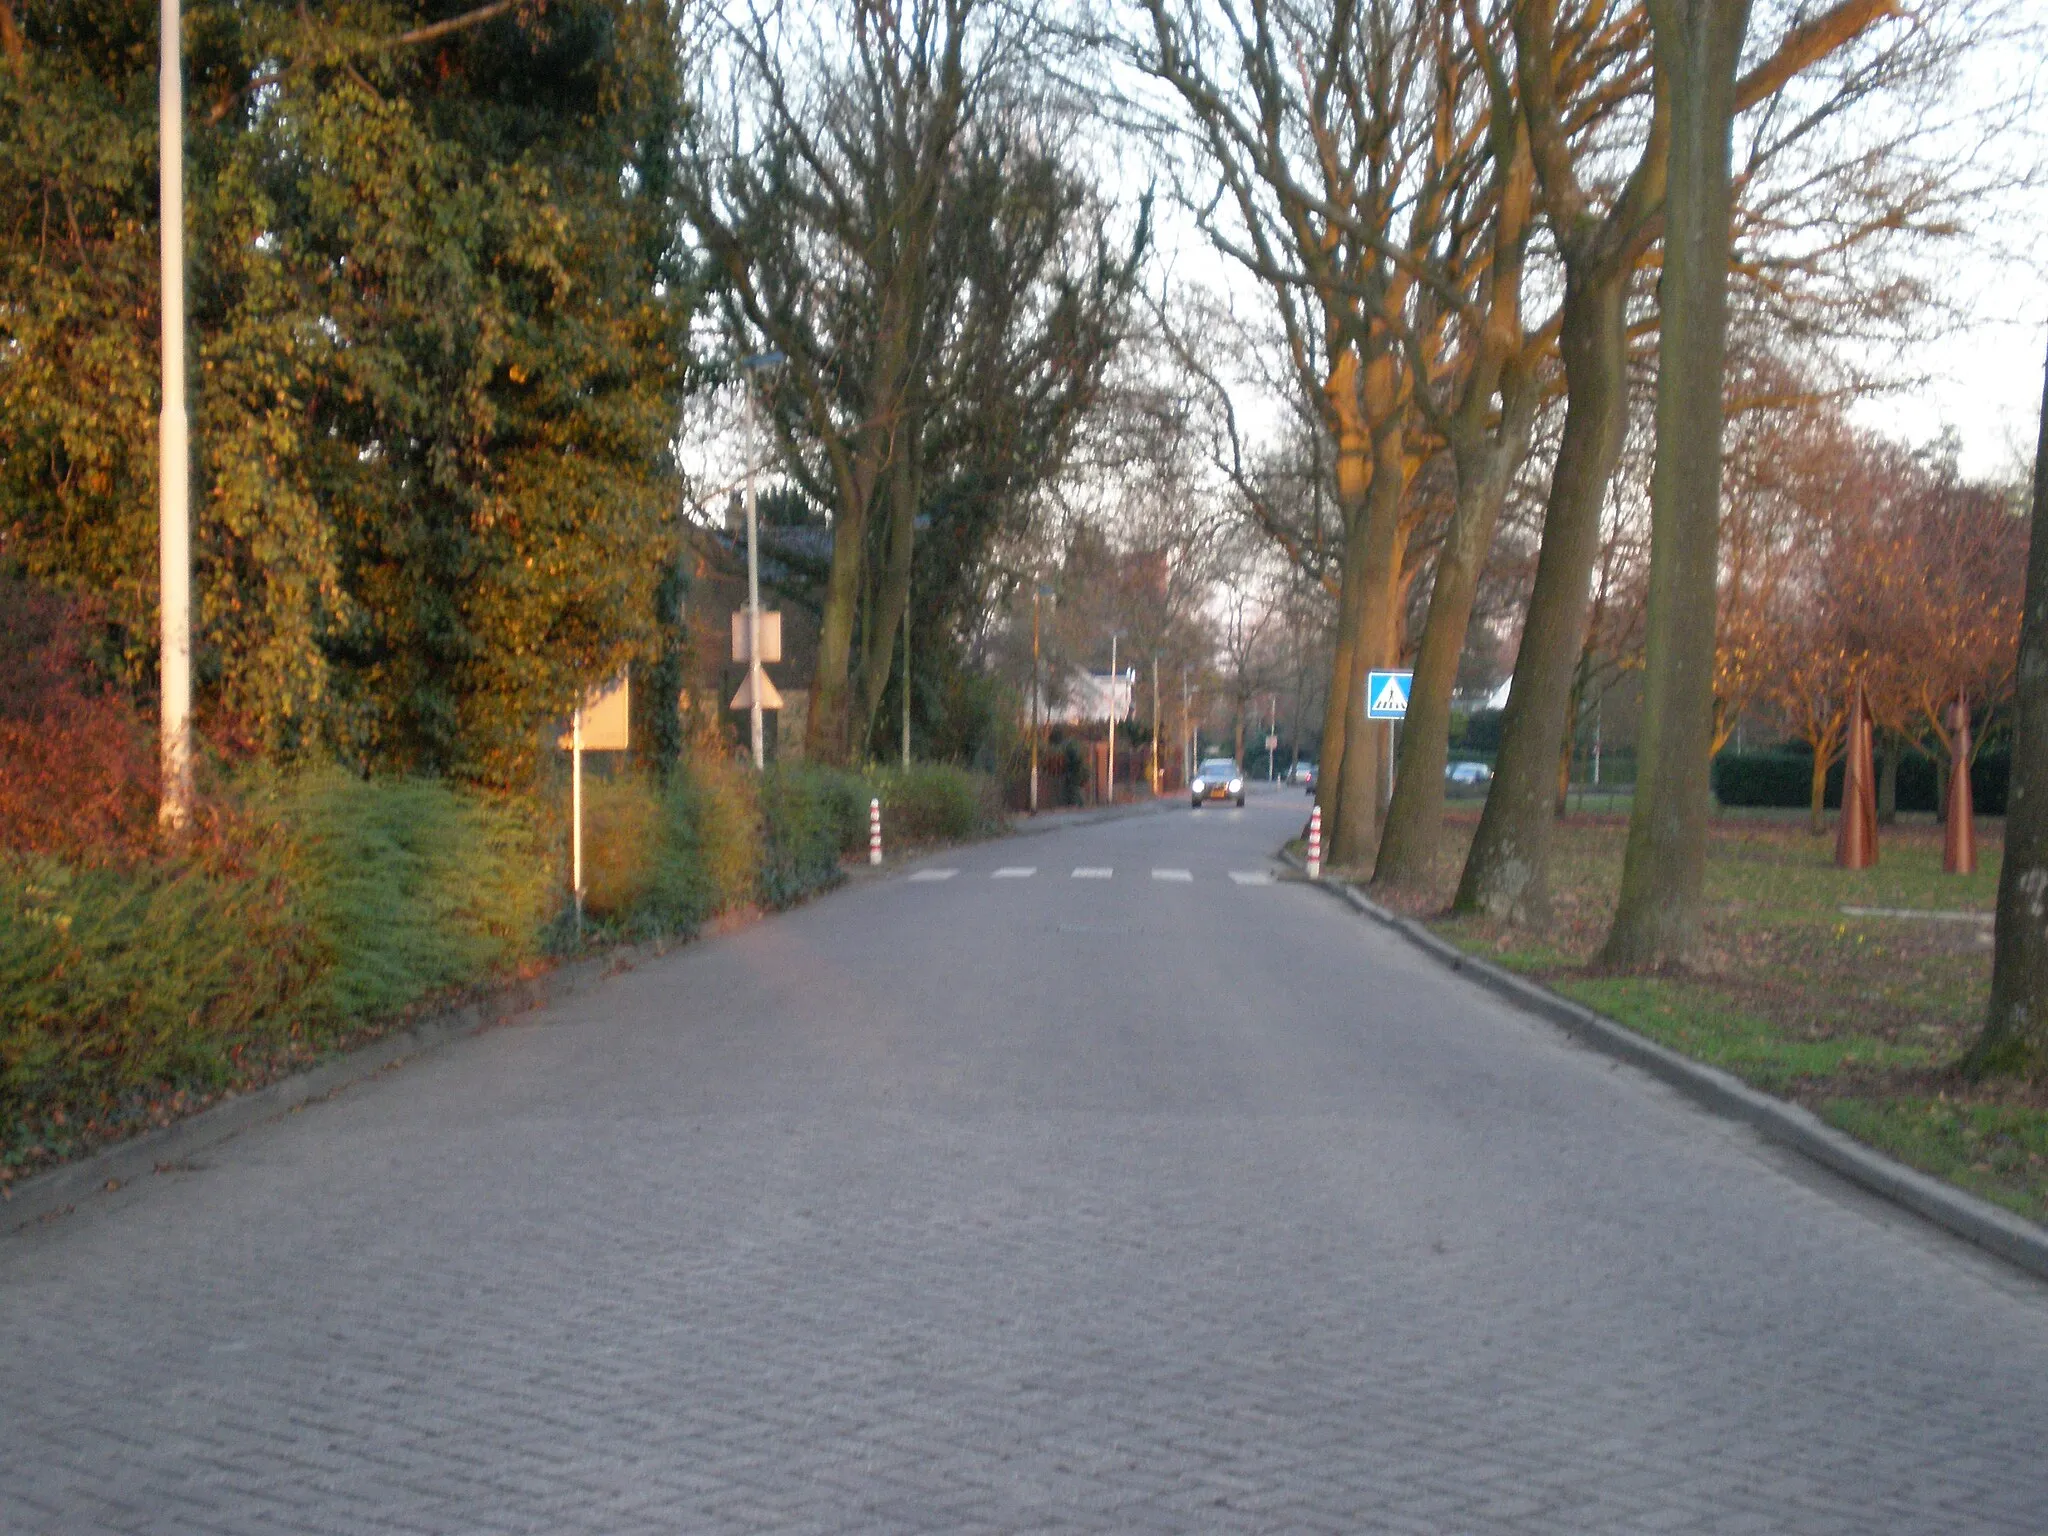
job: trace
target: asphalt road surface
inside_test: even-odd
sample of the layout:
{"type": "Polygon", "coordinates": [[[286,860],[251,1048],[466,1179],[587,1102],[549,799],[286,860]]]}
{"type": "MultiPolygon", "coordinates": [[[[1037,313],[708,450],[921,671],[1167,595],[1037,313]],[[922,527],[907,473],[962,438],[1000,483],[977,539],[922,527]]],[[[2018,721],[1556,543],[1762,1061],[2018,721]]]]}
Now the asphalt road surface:
{"type": "Polygon", "coordinates": [[[7,1531],[326,1532],[1188,1531],[2029,1533],[2048,1531],[2048,1291],[1496,1003],[1269,863],[1306,801],[1270,791],[1243,809],[1175,810],[955,851],[696,946],[563,1007],[455,1044],[0,1246],[0,1527],[7,1531]]]}

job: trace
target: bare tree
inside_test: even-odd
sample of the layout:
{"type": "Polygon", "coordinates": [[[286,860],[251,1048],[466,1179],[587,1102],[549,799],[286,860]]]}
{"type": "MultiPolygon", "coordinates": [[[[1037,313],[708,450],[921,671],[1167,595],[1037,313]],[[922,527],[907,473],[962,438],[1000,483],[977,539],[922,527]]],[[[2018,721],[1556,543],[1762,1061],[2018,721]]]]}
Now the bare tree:
{"type": "Polygon", "coordinates": [[[2031,528],[2017,674],[2017,705],[1990,1000],[1986,1024],[1965,1065],[1975,1075],[2005,1074],[2039,1076],[2048,1070],[2048,376],[2044,376],[2043,412],[2033,474],[2031,528]]]}
{"type": "Polygon", "coordinates": [[[1489,25],[1468,0],[1463,8],[1466,39],[1485,87],[1483,127],[1488,179],[1467,252],[1452,248],[1445,275],[1459,284],[1461,303],[1448,365],[1433,371],[1424,357],[1415,358],[1417,406],[1445,442],[1456,479],[1455,501],[1435,559],[1427,613],[1417,651],[1395,785],[1374,864],[1373,884],[1386,887],[1417,883],[1429,874],[1442,824],[1451,699],[1487,556],[1509,487],[1526,454],[1542,391],[1539,362],[1552,337],[1545,326],[1532,333],[1524,321],[1522,289],[1533,220],[1533,168],[1512,82],[1489,25]]]}
{"type": "Polygon", "coordinates": [[[1710,785],[1722,454],[1722,400],[1733,207],[1732,160],[1738,72],[1749,23],[1750,0],[1647,0],[1659,79],[1668,98],[1671,142],[1659,311],[1659,365],[1643,732],[1617,914],[1601,955],[1602,965],[1622,969],[1654,966],[1687,959],[1696,941],[1712,798],[1710,785]]]}
{"type": "MultiPolygon", "coordinates": [[[[1343,528],[1335,653],[1322,739],[1325,825],[1333,864],[1361,864],[1372,850],[1380,766],[1376,736],[1363,728],[1365,670],[1392,661],[1401,607],[1406,486],[1427,449],[1408,432],[1412,377],[1403,337],[1417,330],[1419,295],[1436,281],[1425,258],[1441,239],[1474,164],[1466,69],[1448,46],[1451,20],[1442,6],[1333,0],[1282,8],[1251,0],[1197,6],[1178,0],[1138,0],[1147,21],[1144,37],[1119,40],[1127,59],[1174,95],[1179,117],[1160,126],[1168,136],[1184,132],[1201,156],[1185,199],[1216,247],[1260,282],[1271,300],[1302,399],[1312,402],[1331,444],[1332,490],[1343,528]]],[[[1439,294],[1438,316],[1456,303],[1455,294],[1439,294]]]]}
{"type": "MultiPolygon", "coordinates": [[[[1517,662],[1496,777],[1453,906],[1538,925],[1548,917],[1547,867],[1552,815],[1552,777],[1587,615],[1588,577],[1597,546],[1599,514],[1626,420],[1627,300],[1632,277],[1662,234],[1676,99],[1666,72],[1654,79],[1646,121],[1639,110],[1639,92],[1651,69],[1649,17],[1640,9],[1613,15],[1597,4],[1561,15],[1556,0],[1522,0],[1514,12],[1518,78],[1543,207],[1566,274],[1560,345],[1569,396],[1564,433],[1552,475],[1537,571],[1517,662]],[[1614,194],[1602,199],[1594,172],[1625,154],[1629,168],[1614,194]],[[1626,155],[1632,125],[1637,149],[1626,155]],[[1579,97],[1568,88],[1585,77],[1579,97]],[[1592,110],[1568,110],[1579,99],[1592,110]]],[[[1844,47],[1891,11],[1890,0],[1845,0],[1820,16],[1788,30],[1768,55],[1733,82],[1725,101],[1685,101],[1688,156],[1698,148],[1695,111],[1741,113],[1768,101],[1794,77],[1844,47]]],[[[1718,382],[1710,415],[1718,442],[1718,382]]],[[[1687,224],[1688,238],[1720,240],[1687,224]]]]}

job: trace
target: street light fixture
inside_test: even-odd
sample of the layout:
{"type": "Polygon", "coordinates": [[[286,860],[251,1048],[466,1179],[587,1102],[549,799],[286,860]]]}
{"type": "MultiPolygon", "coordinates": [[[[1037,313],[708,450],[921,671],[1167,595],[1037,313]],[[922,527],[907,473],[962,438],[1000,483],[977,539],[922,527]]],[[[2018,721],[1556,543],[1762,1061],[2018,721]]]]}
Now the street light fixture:
{"type": "Polygon", "coordinates": [[[745,513],[747,538],[749,669],[748,687],[751,751],[757,773],[765,768],[760,596],[759,591],[757,516],[755,477],[758,452],[756,442],[754,376],[785,364],[788,358],[781,351],[765,351],[740,358],[739,367],[745,375],[746,443],[745,513]]]}

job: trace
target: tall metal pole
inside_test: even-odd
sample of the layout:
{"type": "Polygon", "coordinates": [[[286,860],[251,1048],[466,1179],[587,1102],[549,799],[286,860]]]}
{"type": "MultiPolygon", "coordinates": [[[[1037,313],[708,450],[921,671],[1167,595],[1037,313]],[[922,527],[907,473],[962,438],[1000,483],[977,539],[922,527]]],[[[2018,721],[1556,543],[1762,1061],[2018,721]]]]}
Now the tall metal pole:
{"type": "Polygon", "coordinates": [[[1155,651],[1152,661],[1153,707],[1153,734],[1151,761],[1150,788],[1155,797],[1160,793],[1161,767],[1160,759],[1161,743],[1161,718],[1158,655],[1155,651]]]}
{"type": "Polygon", "coordinates": [[[1112,663],[1110,677],[1111,684],[1108,698],[1109,720],[1108,745],[1108,792],[1105,803],[1113,805],[1115,780],[1116,685],[1117,679],[1117,651],[1118,635],[1112,634],[1112,663]]]}
{"type": "Polygon", "coordinates": [[[1193,770],[1191,710],[1187,667],[1184,662],[1182,672],[1183,714],[1181,734],[1181,744],[1183,756],[1183,785],[1191,782],[1193,770]]]}
{"type": "Polygon", "coordinates": [[[581,936],[584,910],[583,843],[583,708],[580,699],[572,718],[572,890],[577,935],[581,936]]]}
{"type": "Polygon", "coordinates": [[[907,771],[911,765],[911,638],[912,606],[907,589],[903,623],[903,699],[902,722],[902,766],[907,771]]]}
{"type": "Polygon", "coordinates": [[[755,462],[757,455],[753,381],[750,375],[745,381],[747,466],[745,486],[745,509],[747,530],[750,733],[753,763],[758,773],[765,765],[763,711],[762,705],[763,683],[761,648],[755,462]]]}
{"type": "Polygon", "coordinates": [[[1040,610],[1040,587],[1034,582],[1032,620],[1032,692],[1030,708],[1031,741],[1030,748],[1029,809],[1035,815],[1039,808],[1039,780],[1040,610]]]}
{"type": "Polygon", "coordinates": [[[186,398],[181,23],[179,0],[160,0],[160,142],[162,389],[160,432],[160,822],[178,829],[189,821],[192,801],[189,450],[186,398]]]}

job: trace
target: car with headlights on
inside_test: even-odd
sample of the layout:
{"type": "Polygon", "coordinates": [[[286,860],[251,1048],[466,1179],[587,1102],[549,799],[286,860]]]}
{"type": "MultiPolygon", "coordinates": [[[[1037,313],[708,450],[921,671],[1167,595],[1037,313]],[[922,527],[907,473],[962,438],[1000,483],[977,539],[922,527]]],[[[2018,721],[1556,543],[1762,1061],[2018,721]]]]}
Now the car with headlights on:
{"type": "Polygon", "coordinates": [[[1245,781],[1238,764],[1230,759],[1210,759],[1202,762],[1189,786],[1193,808],[1199,810],[1206,801],[1234,800],[1241,808],[1245,803],[1245,781]]]}

